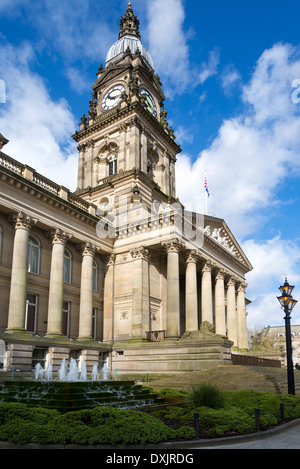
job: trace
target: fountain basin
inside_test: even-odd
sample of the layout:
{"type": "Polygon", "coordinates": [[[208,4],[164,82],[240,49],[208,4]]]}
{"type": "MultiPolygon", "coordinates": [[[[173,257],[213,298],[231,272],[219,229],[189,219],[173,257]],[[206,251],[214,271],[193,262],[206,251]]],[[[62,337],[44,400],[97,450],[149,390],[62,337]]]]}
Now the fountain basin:
{"type": "Polygon", "coordinates": [[[6,382],[0,392],[0,402],[15,402],[24,403],[28,405],[54,409],[65,412],[84,409],[99,406],[110,406],[122,408],[135,408],[156,403],[161,401],[156,394],[151,394],[149,389],[144,389],[141,385],[137,385],[132,381],[85,381],[67,382],[21,381],[19,382],[13,381],[11,382],[6,382]]]}

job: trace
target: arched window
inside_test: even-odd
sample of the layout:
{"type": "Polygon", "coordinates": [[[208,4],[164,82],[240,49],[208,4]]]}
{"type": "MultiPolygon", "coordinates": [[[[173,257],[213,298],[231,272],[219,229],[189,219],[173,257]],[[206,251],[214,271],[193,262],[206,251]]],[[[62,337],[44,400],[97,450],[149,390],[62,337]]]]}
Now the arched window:
{"type": "Polygon", "coordinates": [[[40,243],[38,239],[33,236],[29,236],[28,249],[28,272],[36,274],[39,274],[40,262],[40,243]]]}
{"type": "Polygon", "coordinates": [[[98,275],[98,266],[96,262],[97,261],[93,261],[93,291],[97,291],[98,287],[97,289],[98,275]]]}
{"type": "Polygon", "coordinates": [[[114,174],[117,174],[117,159],[116,155],[112,155],[108,157],[108,170],[109,174],[108,175],[110,176],[114,174]]]}
{"type": "Polygon", "coordinates": [[[71,283],[71,279],[72,263],[72,256],[70,252],[66,249],[65,248],[64,255],[64,282],[67,283],[71,283]]]}

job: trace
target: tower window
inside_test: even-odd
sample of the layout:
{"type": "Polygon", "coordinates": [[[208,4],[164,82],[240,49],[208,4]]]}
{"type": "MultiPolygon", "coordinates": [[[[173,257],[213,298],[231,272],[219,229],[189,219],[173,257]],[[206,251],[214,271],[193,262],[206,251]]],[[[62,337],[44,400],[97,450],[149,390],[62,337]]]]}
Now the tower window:
{"type": "Polygon", "coordinates": [[[152,171],[152,163],[150,159],[148,157],[147,162],[147,173],[151,173],[152,171]]]}
{"type": "Polygon", "coordinates": [[[109,160],[109,176],[114,175],[112,174],[117,174],[117,158],[116,158],[109,160]]]}

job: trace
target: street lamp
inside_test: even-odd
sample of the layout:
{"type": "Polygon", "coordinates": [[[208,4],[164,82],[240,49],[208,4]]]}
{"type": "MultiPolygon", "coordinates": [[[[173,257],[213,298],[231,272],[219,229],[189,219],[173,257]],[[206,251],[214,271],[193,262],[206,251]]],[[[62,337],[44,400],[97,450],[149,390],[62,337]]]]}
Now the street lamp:
{"type": "Polygon", "coordinates": [[[289,285],[286,278],[284,285],[279,287],[282,294],[283,295],[277,298],[281,306],[285,313],[285,317],[286,345],[287,362],[288,384],[288,393],[295,395],[294,374],[293,367],[292,352],[291,333],[290,318],[291,320],[290,314],[297,302],[297,301],[292,298],[291,294],[294,288],[294,286],[289,285]]]}

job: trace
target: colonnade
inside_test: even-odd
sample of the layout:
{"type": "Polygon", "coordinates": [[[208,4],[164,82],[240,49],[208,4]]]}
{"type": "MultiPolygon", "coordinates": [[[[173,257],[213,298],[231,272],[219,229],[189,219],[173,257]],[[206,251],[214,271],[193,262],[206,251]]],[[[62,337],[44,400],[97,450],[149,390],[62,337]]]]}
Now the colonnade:
{"type": "MultiPolygon", "coordinates": [[[[240,348],[248,348],[247,336],[245,290],[246,284],[238,280],[223,269],[217,269],[209,260],[204,260],[196,250],[186,251],[180,239],[175,239],[163,244],[167,254],[167,269],[166,316],[167,320],[166,337],[180,337],[180,256],[184,252],[186,265],[185,278],[185,327],[187,331],[198,330],[200,326],[199,321],[199,309],[201,309],[201,322],[207,321],[214,325],[216,333],[225,336],[240,348]],[[200,306],[198,291],[198,275],[201,275],[201,283],[200,306]]],[[[11,218],[15,227],[8,322],[6,332],[25,332],[26,297],[27,293],[27,258],[29,234],[31,227],[35,224],[35,220],[21,212],[11,218]]],[[[62,337],[62,319],[64,284],[64,257],[65,245],[69,238],[68,234],[59,228],[51,233],[52,249],[48,304],[47,337],[62,337]]],[[[148,250],[142,248],[131,250],[134,272],[132,294],[132,337],[144,337],[149,325],[149,281],[148,250]]],[[[89,241],[81,245],[82,260],[81,269],[79,326],[78,340],[92,339],[93,283],[93,261],[96,248],[89,241]]]]}
{"type": "Polygon", "coordinates": [[[215,326],[215,333],[226,336],[239,348],[248,348],[246,317],[245,283],[239,280],[223,269],[218,269],[208,260],[203,259],[196,250],[185,251],[184,247],[180,240],[176,239],[164,244],[167,254],[167,337],[178,337],[180,329],[179,268],[180,254],[184,251],[186,264],[185,279],[185,322],[187,331],[198,330],[200,326],[199,321],[199,306],[201,307],[201,323],[207,321],[215,326]],[[201,275],[201,292],[200,297],[201,305],[198,304],[198,275],[201,275]],[[197,271],[200,264],[200,272],[197,271]]]}
{"type": "MultiPolygon", "coordinates": [[[[31,227],[35,224],[35,220],[21,212],[11,217],[11,222],[14,224],[15,230],[11,278],[11,285],[7,327],[6,332],[25,332],[25,323],[27,288],[27,272],[28,268],[27,263],[29,234],[31,227]]],[[[66,232],[60,229],[56,229],[49,234],[52,240],[52,248],[48,306],[47,331],[47,337],[58,337],[63,335],[62,328],[62,320],[64,285],[64,255],[66,243],[70,237],[66,232]]],[[[80,245],[82,256],[80,302],[79,329],[78,339],[92,339],[92,330],[93,290],[93,260],[96,249],[89,241],[80,245]]]]}

